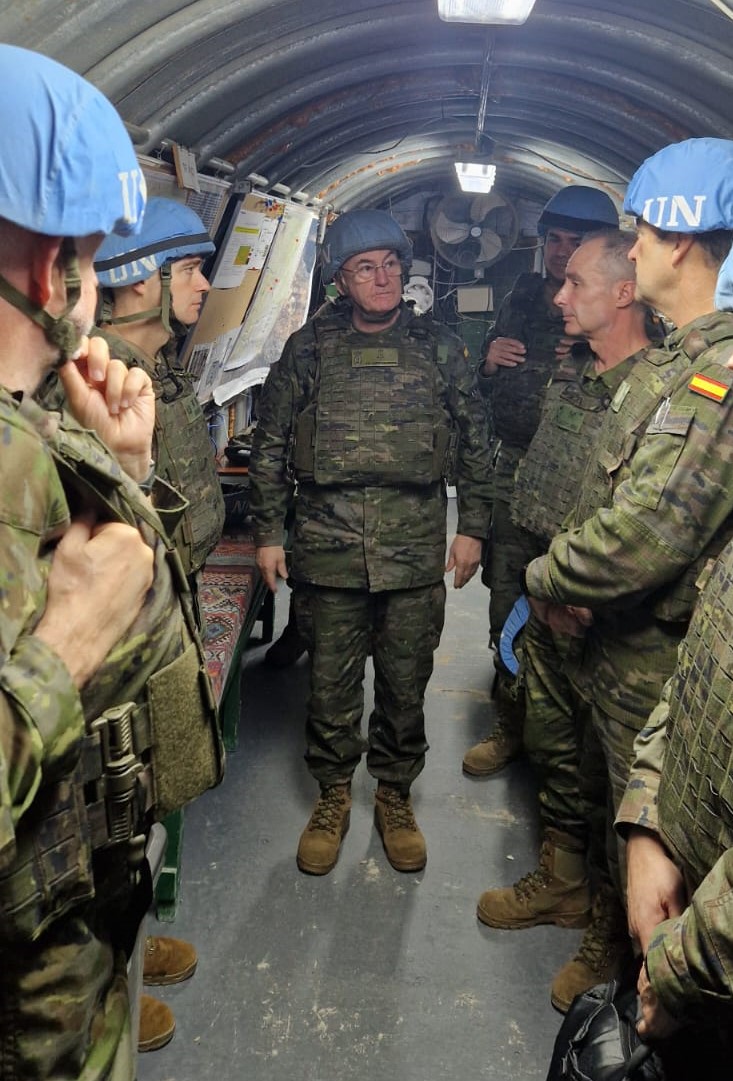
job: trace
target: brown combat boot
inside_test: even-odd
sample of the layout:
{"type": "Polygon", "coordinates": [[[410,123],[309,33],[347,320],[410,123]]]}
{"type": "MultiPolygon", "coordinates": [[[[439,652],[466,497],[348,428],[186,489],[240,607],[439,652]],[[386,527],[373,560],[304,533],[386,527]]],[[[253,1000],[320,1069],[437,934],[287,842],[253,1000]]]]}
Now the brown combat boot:
{"type": "Polygon", "coordinates": [[[548,828],[542,843],[538,868],[528,873],[513,886],[489,890],[481,895],[477,908],[477,918],[488,926],[504,929],[520,929],[548,923],[569,928],[587,927],[589,921],[591,905],[584,846],[576,837],[548,828]]]}
{"type": "Polygon", "coordinates": [[[427,858],[425,839],[416,822],[409,793],[405,794],[397,787],[380,781],[375,796],[375,822],[382,839],[385,852],[391,865],[398,871],[409,872],[419,871],[425,866],[427,858]]]}
{"type": "Polygon", "coordinates": [[[489,776],[499,771],[520,755],[522,748],[522,733],[521,724],[517,724],[514,718],[500,715],[490,735],[468,750],[464,756],[462,766],[463,772],[469,775],[479,777],[489,776]]]}
{"type": "Polygon", "coordinates": [[[300,838],[297,854],[297,865],[302,872],[315,875],[323,875],[329,873],[336,864],[342,840],[349,827],[351,802],[350,783],[322,787],[321,791],[309,821],[300,838]]]}
{"type": "Polygon", "coordinates": [[[602,886],[593,899],[591,922],[584,935],[576,956],[562,967],[551,985],[551,1004],[562,1013],[567,1012],[575,997],[590,988],[620,976],[633,959],[633,952],[628,932],[626,915],[617,892],[611,886],[602,886]]]}
{"type": "Polygon", "coordinates": [[[197,953],[192,945],[182,940],[161,936],[148,936],[146,939],[143,972],[143,983],[150,986],[175,984],[184,981],[193,975],[197,964],[197,953]]]}
{"type": "Polygon", "coordinates": [[[143,1052],[153,1051],[161,1048],[170,1042],[174,1034],[176,1025],[172,1011],[164,1002],[143,993],[140,998],[140,1017],[138,1039],[138,1051],[143,1052]]]}

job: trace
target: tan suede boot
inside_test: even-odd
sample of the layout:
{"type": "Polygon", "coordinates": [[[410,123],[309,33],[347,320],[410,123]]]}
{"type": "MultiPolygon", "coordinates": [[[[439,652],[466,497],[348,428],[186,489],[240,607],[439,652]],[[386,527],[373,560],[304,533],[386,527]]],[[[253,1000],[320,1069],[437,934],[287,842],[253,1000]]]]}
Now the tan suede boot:
{"type": "Polygon", "coordinates": [[[197,955],[195,948],[188,942],[163,936],[148,936],[146,939],[143,972],[143,983],[150,986],[175,984],[190,978],[196,969],[197,955]]]}
{"type": "Polygon", "coordinates": [[[462,766],[463,772],[471,776],[482,777],[489,776],[499,771],[520,755],[522,748],[522,733],[521,724],[517,724],[514,718],[500,715],[490,735],[468,750],[464,756],[462,766]]]}
{"type": "Polygon", "coordinates": [[[489,736],[468,750],[464,756],[462,765],[464,773],[477,777],[489,776],[499,771],[519,756],[522,750],[523,729],[525,712],[523,692],[519,691],[512,677],[503,672],[496,672],[491,696],[496,702],[497,719],[489,736]]]}
{"type": "Polygon", "coordinates": [[[427,858],[425,839],[416,822],[409,793],[403,794],[398,787],[380,781],[375,796],[375,822],[382,839],[385,852],[390,863],[397,871],[412,872],[420,870],[425,866],[427,858]]]}
{"type": "Polygon", "coordinates": [[[144,994],[140,998],[140,1018],[138,1040],[138,1051],[143,1052],[153,1051],[161,1048],[170,1042],[174,1034],[176,1025],[172,1011],[165,1003],[151,996],[144,994]]]}
{"type": "Polygon", "coordinates": [[[620,976],[633,959],[633,952],[629,936],[625,911],[617,892],[611,886],[602,886],[593,899],[591,922],[584,935],[577,954],[559,970],[552,984],[551,993],[551,1004],[562,1013],[566,1012],[577,995],[595,986],[620,976]]]}
{"type": "Polygon", "coordinates": [[[322,787],[310,819],[300,838],[297,854],[297,864],[300,870],[308,874],[321,875],[329,873],[337,863],[341,842],[349,827],[351,802],[350,783],[322,787]]]}
{"type": "Polygon", "coordinates": [[[482,894],[478,902],[477,918],[488,926],[505,929],[520,929],[547,923],[570,928],[586,927],[589,922],[591,904],[584,846],[576,837],[548,828],[542,843],[538,868],[530,872],[511,887],[488,890],[482,894]]]}

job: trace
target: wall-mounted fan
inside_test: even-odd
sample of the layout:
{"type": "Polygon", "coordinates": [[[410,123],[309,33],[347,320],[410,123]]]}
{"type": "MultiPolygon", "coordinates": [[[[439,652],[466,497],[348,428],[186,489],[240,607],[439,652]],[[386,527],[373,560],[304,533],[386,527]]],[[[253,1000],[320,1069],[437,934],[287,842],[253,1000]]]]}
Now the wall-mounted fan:
{"type": "Polygon", "coordinates": [[[430,220],[431,238],[438,254],[453,265],[463,269],[476,269],[489,266],[507,254],[515,244],[519,230],[518,216],[511,204],[496,191],[486,194],[444,196],[437,205],[430,220]]]}

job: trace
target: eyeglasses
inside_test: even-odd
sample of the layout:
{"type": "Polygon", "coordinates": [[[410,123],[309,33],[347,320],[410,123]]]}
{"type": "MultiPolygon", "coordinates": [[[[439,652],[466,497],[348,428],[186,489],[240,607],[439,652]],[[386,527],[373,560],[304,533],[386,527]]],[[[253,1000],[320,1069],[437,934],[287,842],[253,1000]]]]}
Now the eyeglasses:
{"type": "Polygon", "coordinates": [[[394,278],[402,275],[402,265],[400,260],[395,257],[389,257],[382,264],[363,263],[353,270],[341,266],[341,272],[353,275],[355,282],[364,284],[375,279],[378,271],[382,269],[388,278],[394,278]]]}

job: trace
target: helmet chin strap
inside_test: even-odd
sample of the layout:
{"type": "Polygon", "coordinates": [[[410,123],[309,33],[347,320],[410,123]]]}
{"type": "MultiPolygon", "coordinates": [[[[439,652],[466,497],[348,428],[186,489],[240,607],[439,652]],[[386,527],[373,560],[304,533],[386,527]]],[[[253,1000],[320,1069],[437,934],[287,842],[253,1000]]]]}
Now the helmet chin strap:
{"type": "Polygon", "coordinates": [[[34,303],[0,274],[0,296],[42,328],[47,341],[59,350],[59,356],[55,366],[60,367],[75,355],[79,347],[81,333],[78,326],[68,317],[77,304],[81,295],[81,278],[75,244],[73,238],[63,238],[60,251],[66,290],[66,303],[62,312],[57,316],[53,316],[45,309],[34,303]]]}
{"type": "Polygon", "coordinates": [[[112,316],[108,306],[104,304],[102,308],[103,320],[108,325],[121,325],[149,320],[155,318],[159,319],[170,338],[180,337],[187,332],[188,328],[176,318],[173,310],[171,288],[171,263],[166,263],[159,270],[162,290],[160,307],[124,316],[112,316]]]}

